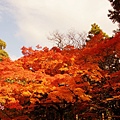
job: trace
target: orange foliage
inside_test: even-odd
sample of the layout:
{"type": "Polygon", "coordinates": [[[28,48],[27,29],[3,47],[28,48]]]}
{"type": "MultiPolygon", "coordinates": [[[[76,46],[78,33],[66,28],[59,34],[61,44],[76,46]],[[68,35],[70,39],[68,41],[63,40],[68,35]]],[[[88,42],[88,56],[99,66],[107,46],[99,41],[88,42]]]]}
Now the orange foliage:
{"type": "MultiPolygon", "coordinates": [[[[109,73],[109,70],[103,69],[102,68],[99,63],[101,62],[105,62],[105,57],[114,54],[114,50],[120,58],[120,32],[116,36],[111,39],[101,40],[102,36],[101,34],[94,36],[91,41],[89,41],[87,45],[83,48],[79,50],[69,46],[68,45],[65,49],[61,50],[55,47],[50,50],[46,47],[41,50],[33,50],[30,46],[30,48],[23,47],[22,52],[24,56],[15,61],[12,61],[8,59],[4,59],[0,64],[0,103],[9,109],[23,110],[24,113],[34,110],[26,109],[32,106],[32,109],[36,105],[36,102],[41,103],[63,103],[64,101],[67,103],[80,103],[85,102],[86,106],[96,104],[96,106],[101,102],[111,100],[109,97],[120,95],[120,91],[116,93],[116,89],[118,89],[120,85],[119,79],[120,74],[119,70],[114,73],[109,73]],[[111,95],[106,98],[103,93],[109,92],[109,88],[112,88],[114,91],[109,94],[111,95]]],[[[22,115],[18,116],[17,112],[14,117],[11,118],[19,119],[23,117],[27,117],[22,115]]],[[[37,49],[41,48],[38,44],[37,49]]],[[[7,114],[11,115],[9,111],[7,114]]],[[[83,105],[83,109],[85,109],[84,107],[83,105]]],[[[119,99],[120,97],[116,98],[119,99]]],[[[117,97],[112,97],[115,98],[117,97]]]]}

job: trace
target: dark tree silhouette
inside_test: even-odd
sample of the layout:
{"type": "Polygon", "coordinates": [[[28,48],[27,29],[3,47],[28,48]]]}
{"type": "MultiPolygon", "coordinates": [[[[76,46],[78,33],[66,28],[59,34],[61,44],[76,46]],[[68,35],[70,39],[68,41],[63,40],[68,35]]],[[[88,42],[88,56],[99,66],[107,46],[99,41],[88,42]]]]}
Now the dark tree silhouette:
{"type": "Polygon", "coordinates": [[[119,26],[118,30],[120,31],[120,0],[109,0],[111,4],[111,5],[113,8],[113,10],[108,10],[109,12],[108,17],[113,21],[111,22],[115,23],[117,22],[118,24],[118,28],[119,26]]]}

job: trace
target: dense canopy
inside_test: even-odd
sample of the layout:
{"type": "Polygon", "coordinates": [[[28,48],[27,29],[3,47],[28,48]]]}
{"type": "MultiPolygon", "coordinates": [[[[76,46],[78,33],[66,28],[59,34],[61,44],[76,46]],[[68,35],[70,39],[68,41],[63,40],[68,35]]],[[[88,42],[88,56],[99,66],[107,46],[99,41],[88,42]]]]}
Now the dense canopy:
{"type": "Polygon", "coordinates": [[[82,118],[86,118],[90,116],[93,116],[100,119],[102,112],[107,117],[113,117],[119,114],[120,102],[119,104],[120,96],[120,40],[120,33],[116,33],[116,35],[112,38],[104,38],[102,31],[96,34],[87,42],[86,46],[81,49],[74,48],[73,46],[67,46],[61,50],[56,47],[49,49],[46,47],[41,49],[38,44],[36,51],[29,47],[30,48],[22,47],[22,52],[24,56],[17,60],[13,61],[5,57],[0,63],[0,118],[9,120],[13,119],[16,120],[20,119],[27,120],[25,119],[35,120],[40,118],[44,118],[49,116],[51,118],[61,119],[65,118],[66,120],[71,118],[71,120],[76,117],[82,118]]]}

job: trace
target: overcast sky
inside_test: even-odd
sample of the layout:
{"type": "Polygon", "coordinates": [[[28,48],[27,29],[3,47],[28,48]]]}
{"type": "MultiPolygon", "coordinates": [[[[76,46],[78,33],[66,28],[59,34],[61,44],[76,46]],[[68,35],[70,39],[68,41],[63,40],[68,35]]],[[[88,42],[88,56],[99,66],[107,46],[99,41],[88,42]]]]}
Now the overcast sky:
{"type": "Polygon", "coordinates": [[[39,44],[44,47],[45,46],[50,47],[54,45],[55,44],[46,39],[50,32],[51,33],[56,30],[58,30],[61,32],[65,32],[69,30],[69,29],[73,29],[81,32],[85,31],[87,32],[91,29],[91,24],[96,23],[100,26],[101,29],[110,35],[112,35],[112,31],[117,28],[117,25],[113,24],[109,18],[107,17],[108,11],[108,9],[111,9],[111,6],[108,0],[0,0],[0,38],[4,40],[7,44],[7,46],[6,50],[12,59],[15,59],[21,57],[21,52],[20,48],[23,46],[29,47],[32,46],[34,47],[39,44]]]}

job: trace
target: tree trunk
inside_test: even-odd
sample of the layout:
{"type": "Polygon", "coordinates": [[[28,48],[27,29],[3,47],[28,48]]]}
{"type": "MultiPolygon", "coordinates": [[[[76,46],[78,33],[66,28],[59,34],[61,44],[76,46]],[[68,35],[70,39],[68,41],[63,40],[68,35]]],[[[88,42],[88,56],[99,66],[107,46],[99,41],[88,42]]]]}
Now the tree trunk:
{"type": "Polygon", "coordinates": [[[64,116],[63,111],[60,111],[60,120],[64,120],[64,116]]]}

